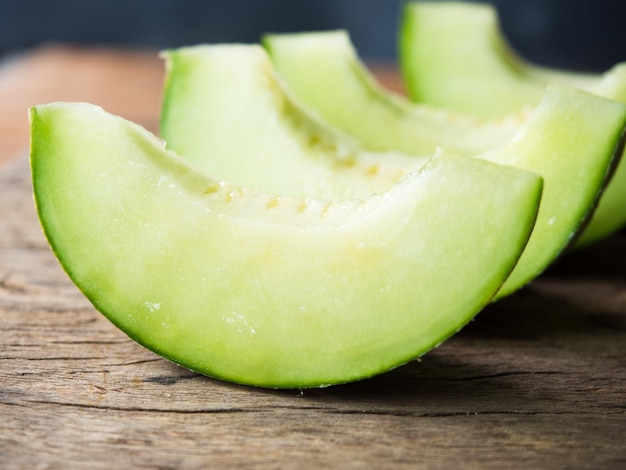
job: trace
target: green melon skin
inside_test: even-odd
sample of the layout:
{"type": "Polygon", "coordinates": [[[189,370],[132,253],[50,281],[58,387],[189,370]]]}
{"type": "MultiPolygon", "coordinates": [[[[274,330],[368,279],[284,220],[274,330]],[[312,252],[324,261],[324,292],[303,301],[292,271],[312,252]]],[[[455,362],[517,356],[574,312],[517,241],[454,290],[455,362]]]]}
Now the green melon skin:
{"type": "MultiPolygon", "coordinates": [[[[165,102],[162,113],[162,133],[169,147],[195,164],[221,171],[228,165],[230,179],[272,192],[303,190],[320,198],[332,198],[347,188],[336,172],[328,171],[321,176],[314,170],[328,160],[329,155],[311,154],[301,131],[308,126],[291,126],[291,122],[306,122],[306,112],[277,79],[268,59],[257,46],[198,46],[169,52],[165,102]],[[229,136],[237,132],[247,135],[246,141],[228,150],[229,136]],[[258,163],[248,163],[254,148],[269,157],[258,163]],[[288,177],[272,176],[265,169],[288,169],[288,177]],[[271,140],[287,142],[291,145],[272,145],[271,140]],[[308,182],[324,182],[313,189],[308,182]],[[216,154],[211,151],[215,146],[223,150],[216,154]],[[226,103],[238,103],[230,107],[226,103]]],[[[474,157],[533,171],[543,176],[545,187],[537,223],[525,252],[497,298],[510,295],[536,278],[569,247],[589,219],[619,154],[626,117],[626,106],[577,89],[549,86],[540,103],[512,136],[500,144],[474,157]]],[[[351,197],[371,194],[373,180],[381,187],[392,187],[394,179],[385,179],[389,171],[372,171],[376,178],[362,178],[368,172],[351,170],[351,197]]],[[[409,172],[414,161],[411,156],[395,154],[394,160],[386,154],[368,154],[368,161],[388,162],[409,172]]],[[[367,119],[359,120],[373,107],[372,115],[376,115],[376,106],[355,94],[354,105],[362,110],[353,121],[356,127],[362,121],[364,130],[368,130],[367,119]]],[[[308,35],[308,47],[313,49],[316,37],[326,44],[326,36],[308,35]]],[[[356,151],[352,160],[356,166],[365,157],[356,151]]],[[[340,147],[328,137],[323,148],[340,147]]],[[[394,129],[381,124],[379,134],[394,129]]],[[[346,83],[346,76],[338,76],[337,82],[346,83]]],[[[338,100],[336,108],[341,115],[342,104],[338,100]]],[[[324,68],[314,61],[312,69],[324,68]]],[[[418,158],[418,166],[423,165],[423,158],[418,158]]],[[[336,43],[332,33],[330,42],[336,43]]]]}
{"type": "MultiPolygon", "coordinates": [[[[529,106],[534,106],[541,100],[547,83],[581,88],[607,98],[626,103],[626,63],[619,63],[602,75],[578,73],[541,67],[524,60],[507,43],[501,31],[496,11],[492,5],[481,3],[445,2],[407,2],[403,8],[399,35],[400,65],[409,95],[415,102],[471,114],[484,119],[501,118],[529,106]]],[[[589,245],[607,237],[626,225],[626,162],[617,167],[588,226],[576,243],[578,247],[589,245]]]]}
{"type": "Polygon", "coordinates": [[[216,378],[261,387],[286,388],[319,387],[356,380],[384,372],[429,351],[462,327],[489,302],[517,261],[533,228],[543,180],[532,173],[479,160],[437,155],[419,172],[412,173],[390,190],[368,198],[334,201],[280,196],[233,185],[199,172],[141,127],[87,104],[57,103],[31,108],[31,167],[37,212],[51,247],[71,279],[100,312],[138,343],[185,367],[216,378]]]}
{"type": "Polygon", "coordinates": [[[284,34],[268,34],[263,37],[263,43],[269,54],[276,70],[293,94],[305,105],[319,114],[324,120],[355,138],[367,148],[376,151],[396,151],[414,155],[432,154],[439,146],[449,152],[462,155],[476,155],[510,139],[526,118],[523,112],[505,119],[489,120],[479,119],[473,116],[410,102],[408,99],[384,89],[359,58],[347,32],[343,30],[284,34]]]}

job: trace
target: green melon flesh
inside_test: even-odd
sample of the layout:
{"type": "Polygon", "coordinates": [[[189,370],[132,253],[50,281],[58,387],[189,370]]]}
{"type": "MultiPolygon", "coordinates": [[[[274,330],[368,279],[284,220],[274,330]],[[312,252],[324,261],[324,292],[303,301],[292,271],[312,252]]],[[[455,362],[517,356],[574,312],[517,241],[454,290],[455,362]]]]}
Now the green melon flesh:
{"type": "Polygon", "coordinates": [[[612,170],[623,150],[624,129],[626,125],[626,105],[575,89],[560,89],[549,86],[543,99],[533,112],[528,122],[507,146],[479,156],[484,159],[536,172],[544,177],[545,186],[537,223],[527,246],[515,269],[498,294],[497,298],[510,294],[538,276],[570,245],[589,219],[612,170]]]}
{"type": "Polygon", "coordinates": [[[400,63],[409,94],[415,102],[427,103],[446,109],[454,109],[487,118],[500,118],[526,106],[536,104],[541,98],[547,81],[583,88],[596,85],[601,77],[595,75],[572,73],[544,68],[528,63],[509,46],[501,32],[495,8],[488,3],[444,2],[417,1],[405,3],[402,13],[399,42],[400,63]]]}
{"type": "Polygon", "coordinates": [[[516,262],[531,231],[540,197],[541,178],[528,172],[475,159],[436,156],[419,172],[413,173],[385,193],[361,200],[335,201],[282,197],[219,181],[195,169],[142,128],[91,105],[60,103],[31,108],[31,167],[38,214],[51,247],[73,281],[104,315],[137,342],[187,368],[229,381],[267,387],[316,387],[360,379],[388,370],[428,351],[462,327],[491,299],[516,262]]]}
{"type": "MultiPolygon", "coordinates": [[[[607,98],[626,103],[626,63],[618,64],[602,75],[586,74],[543,68],[525,61],[510,48],[503,36],[495,9],[489,4],[452,2],[414,2],[405,4],[402,17],[399,45],[401,66],[409,94],[415,102],[472,114],[485,119],[506,116],[524,107],[537,105],[548,83],[578,87],[607,98]]],[[[578,246],[584,246],[609,236],[626,225],[626,163],[618,165],[611,182],[606,189],[589,225],[578,241],[578,246]]]]}
{"type": "Polygon", "coordinates": [[[419,1],[405,4],[402,14],[399,43],[400,51],[400,63],[409,94],[417,102],[470,113],[485,118],[496,118],[506,116],[519,109],[537,103],[543,94],[546,83],[574,86],[619,101],[626,101],[626,63],[618,64],[603,74],[580,73],[538,66],[525,60],[510,47],[502,33],[496,10],[492,5],[484,3],[440,2],[419,1]]]}
{"type": "MultiPolygon", "coordinates": [[[[337,192],[331,188],[346,188],[334,171],[324,173],[324,187],[313,188],[306,182],[311,178],[318,182],[314,167],[329,159],[307,153],[307,138],[297,137],[301,151],[293,151],[298,145],[281,147],[270,144],[273,137],[278,142],[297,134],[290,122],[306,122],[306,114],[279,84],[265,54],[256,46],[223,47],[204,46],[171,51],[169,55],[162,133],[170,148],[197,164],[210,165],[215,172],[221,162],[228,166],[230,179],[274,192],[291,191],[306,187],[309,194],[321,198],[333,198],[337,192]],[[246,161],[253,149],[268,149],[262,168],[251,174],[247,171],[256,167],[246,161]],[[240,143],[229,150],[230,136],[238,132],[246,136],[245,153],[238,152],[240,143]],[[288,176],[276,180],[264,173],[265,168],[289,169],[288,176]],[[215,145],[224,150],[215,155],[211,151],[215,145]],[[262,125],[265,121],[272,123],[271,128],[262,125]],[[289,152],[281,152],[280,148],[289,148],[289,152]],[[255,103],[251,113],[249,103],[255,103]]],[[[476,157],[537,172],[545,178],[545,188],[538,221],[526,251],[497,298],[510,294],[537,277],[567,248],[589,217],[611,169],[626,121],[626,106],[577,90],[550,86],[539,105],[509,141],[476,157]]],[[[352,172],[353,194],[359,197],[372,191],[368,172],[352,172]]],[[[399,166],[414,164],[411,157],[397,155],[392,164],[399,166]]],[[[384,179],[389,170],[372,172],[379,182],[393,185],[393,179],[384,179]]],[[[358,117],[367,115],[368,102],[357,103],[363,110],[358,117]]],[[[362,154],[353,153],[355,165],[363,158],[362,154]]],[[[390,161],[385,154],[377,156],[380,162],[390,161]]],[[[329,135],[325,147],[335,147],[329,135]]],[[[389,131],[383,125],[378,133],[389,131]]],[[[371,162],[375,154],[368,154],[371,162]]],[[[419,167],[424,159],[417,159],[419,167]]]]}
{"type": "Polygon", "coordinates": [[[439,147],[456,154],[475,155],[511,138],[525,117],[524,113],[501,120],[488,121],[411,102],[402,96],[392,93],[383,88],[360,60],[345,30],[288,34],[271,34],[264,36],[263,42],[278,73],[298,99],[328,122],[359,140],[367,149],[379,151],[397,151],[415,155],[431,154],[439,147]]]}
{"type": "Polygon", "coordinates": [[[388,189],[406,175],[407,171],[417,169],[427,162],[427,158],[411,158],[397,154],[378,155],[363,148],[358,142],[328,125],[309,113],[289,96],[280,82],[265,51],[258,45],[220,44],[192,46],[164,52],[166,73],[160,131],[168,147],[187,159],[197,168],[209,174],[246,186],[266,191],[303,197],[315,196],[332,199],[365,197],[388,189]]]}

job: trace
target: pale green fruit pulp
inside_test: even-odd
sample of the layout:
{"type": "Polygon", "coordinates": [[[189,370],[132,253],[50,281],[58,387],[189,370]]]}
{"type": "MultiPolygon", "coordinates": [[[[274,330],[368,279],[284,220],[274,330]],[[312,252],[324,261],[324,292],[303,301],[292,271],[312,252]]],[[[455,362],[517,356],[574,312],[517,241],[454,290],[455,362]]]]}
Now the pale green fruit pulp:
{"type": "Polygon", "coordinates": [[[137,342],[192,370],[229,381],[267,387],[314,387],[355,380],[388,370],[428,351],[463,326],[490,300],[514,266],[533,227],[541,192],[541,178],[531,173],[474,159],[439,156],[386,192],[361,200],[335,201],[282,197],[228,184],[196,170],[142,128],[87,104],[51,104],[31,109],[31,162],[36,205],[47,239],[72,280],[104,315],[137,342]]]}
{"type": "Polygon", "coordinates": [[[526,112],[505,119],[489,121],[412,102],[401,96],[390,92],[381,85],[360,60],[345,30],[289,34],[269,34],[262,39],[277,71],[288,87],[298,99],[329,123],[357,139],[368,149],[380,151],[396,151],[414,155],[432,154],[439,146],[449,152],[462,155],[474,155],[490,149],[511,138],[525,118],[526,112]]]}
{"type": "MultiPolygon", "coordinates": [[[[264,54],[255,46],[240,46],[229,48],[205,46],[170,51],[163,114],[163,134],[170,148],[199,165],[213,165],[220,161],[229,166],[229,178],[272,191],[294,190],[285,186],[292,182],[298,190],[315,174],[315,166],[323,166],[324,158],[296,152],[280,152],[281,147],[270,146],[264,166],[290,169],[284,180],[269,177],[262,168],[252,176],[246,171],[255,167],[242,160],[248,153],[225,151],[218,155],[210,153],[214,145],[228,146],[232,133],[239,132],[247,136],[248,151],[264,148],[273,135],[292,137],[295,133],[289,122],[258,132],[262,122],[278,122],[286,102],[293,121],[305,122],[307,114],[278,82],[264,54]],[[238,101],[242,86],[233,87],[233,83],[246,83],[245,101],[235,109],[225,104],[238,101]],[[255,102],[252,117],[244,103],[255,102]],[[219,132],[211,129],[216,121],[222,122],[219,132]],[[258,100],[269,95],[272,99],[258,100]]],[[[626,119],[626,106],[579,90],[550,86],[538,106],[508,139],[475,157],[534,171],[544,177],[545,187],[538,222],[525,252],[497,298],[511,294],[537,277],[569,246],[591,214],[619,152],[626,119]]],[[[323,180],[325,187],[306,188],[320,198],[333,198],[336,194],[331,188],[346,188],[335,172],[327,172],[323,180]]],[[[315,38],[319,38],[324,52],[330,41],[344,51],[345,35],[307,34],[307,49],[314,49],[315,38]]],[[[389,162],[409,172],[415,161],[409,156],[389,158],[384,154],[368,154],[369,161],[389,162]]],[[[351,171],[354,193],[361,196],[371,190],[371,185],[359,183],[367,173],[351,171]]],[[[320,62],[308,62],[308,69],[323,71],[330,77],[335,70],[326,63],[327,54],[319,54],[320,62]]],[[[353,120],[356,127],[367,114],[370,101],[364,98],[354,105],[362,108],[353,120]]],[[[346,83],[351,68],[347,67],[335,78],[338,83],[346,83]]],[[[281,41],[283,51],[292,40],[300,43],[303,36],[288,36],[281,41]]],[[[384,172],[375,172],[376,181],[391,187],[393,180],[385,181],[384,172]]],[[[393,130],[393,123],[382,122],[378,134],[393,130]]],[[[325,147],[337,147],[329,128],[325,147]]],[[[361,153],[352,152],[355,166],[364,158],[361,153]]],[[[340,115],[344,107],[338,99],[335,108],[340,115]]],[[[286,81],[291,84],[306,74],[302,73],[286,81]]],[[[349,56],[340,51],[339,58],[347,61],[349,56]]],[[[307,82],[303,87],[316,87],[315,82],[307,82]]],[[[366,94],[352,95],[355,102],[366,94]]],[[[285,63],[288,56],[279,54],[285,63]]],[[[423,159],[415,159],[420,167],[423,159]]],[[[324,95],[319,89],[316,96],[324,95]]],[[[368,130],[367,122],[362,129],[368,130]]]]}
{"type": "Polygon", "coordinates": [[[365,150],[358,142],[311,115],[289,96],[280,82],[265,51],[258,45],[221,44],[193,46],[167,51],[162,54],[166,61],[166,74],[160,131],[168,147],[184,157],[198,169],[218,177],[249,187],[280,194],[304,197],[311,196],[330,199],[359,198],[387,190],[405,176],[408,171],[417,169],[427,162],[427,158],[412,158],[396,153],[379,154],[365,150]]]}
{"type": "Polygon", "coordinates": [[[544,177],[545,186],[537,223],[530,240],[515,269],[498,294],[497,298],[510,294],[538,276],[573,242],[589,219],[613,168],[623,149],[624,129],[626,125],[626,105],[598,97],[589,93],[573,89],[560,89],[549,87],[543,99],[533,112],[528,122],[508,145],[478,157],[536,172],[544,177]]]}
{"type": "MultiPolygon", "coordinates": [[[[501,31],[495,9],[490,4],[453,2],[408,2],[403,9],[399,42],[401,66],[408,91],[415,102],[467,113],[483,118],[499,118],[529,106],[535,106],[540,100],[548,83],[578,87],[607,98],[626,103],[626,63],[618,64],[602,75],[578,73],[540,67],[521,58],[508,45],[501,31]]],[[[626,162],[618,166],[599,203],[588,226],[577,241],[578,246],[587,245],[607,237],[626,225],[626,162]]]]}

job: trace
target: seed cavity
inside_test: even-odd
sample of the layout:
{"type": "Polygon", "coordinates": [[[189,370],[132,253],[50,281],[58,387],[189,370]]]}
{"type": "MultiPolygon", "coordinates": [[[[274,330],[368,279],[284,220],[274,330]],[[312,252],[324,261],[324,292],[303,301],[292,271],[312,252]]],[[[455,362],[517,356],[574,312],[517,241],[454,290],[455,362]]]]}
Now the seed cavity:
{"type": "Polygon", "coordinates": [[[313,147],[319,144],[321,140],[319,135],[315,134],[310,134],[308,140],[308,146],[313,147]]]}
{"type": "Polygon", "coordinates": [[[306,211],[308,207],[308,204],[306,200],[301,200],[303,201],[300,201],[297,207],[297,211],[298,213],[302,213],[306,211]]]}
{"type": "Polygon", "coordinates": [[[206,187],[203,193],[204,195],[208,195],[216,193],[220,191],[223,187],[224,186],[224,182],[215,182],[206,187]]]}
{"type": "Polygon", "coordinates": [[[281,200],[281,198],[279,197],[271,197],[266,204],[266,208],[268,209],[272,209],[276,207],[280,204],[281,200]]]}
{"type": "Polygon", "coordinates": [[[225,202],[229,203],[236,199],[241,199],[243,196],[243,192],[242,188],[234,188],[227,192],[225,196],[225,202]]]}
{"type": "Polygon", "coordinates": [[[333,205],[332,202],[330,202],[326,204],[321,213],[321,218],[323,219],[327,218],[333,205]]]}
{"type": "Polygon", "coordinates": [[[378,164],[375,164],[367,168],[366,174],[371,177],[372,176],[374,176],[378,174],[380,170],[380,168],[378,164]]]}

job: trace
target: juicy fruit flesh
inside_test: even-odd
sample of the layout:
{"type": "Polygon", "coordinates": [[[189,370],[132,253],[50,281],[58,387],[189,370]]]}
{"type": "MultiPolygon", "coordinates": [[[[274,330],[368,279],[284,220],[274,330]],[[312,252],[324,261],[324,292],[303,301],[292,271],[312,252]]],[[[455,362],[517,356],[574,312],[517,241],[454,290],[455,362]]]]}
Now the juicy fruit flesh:
{"type": "Polygon", "coordinates": [[[620,101],[626,101],[626,64],[618,64],[604,74],[579,73],[543,67],[527,62],[510,47],[502,33],[495,8],[488,3],[442,2],[419,1],[407,3],[404,8],[400,33],[400,45],[401,67],[409,93],[414,101],[428,103],[446,109],[454,109],[485,118],[500,118],[526,106],[534,106],[541,98],[547,83],[584,89],[598,95],[620,101]]]}
{"type": "Polygon", "coordinates": [[[167,71],[161,120],[161,134],[170,149],[183,156],[197,168],[215,176],[250,187],[286,195],[335,199],[361,198],[387,190],[402,179],[409,171],[421,167],[428,159],[408,158],[397,155],[378,155],[365,151],[358,143],[320,122],[292,100],[280,83],[264,50],[259,45],[201,45],[168,51],[164,54],[167,71]],[[240,136],[233,138],[235,131],[240,136]]]}
{"type": "Polygon", "coordinates": [[[400,35],[400,63],[409,95],[414,101],[426,103],[446,109],[451,109],[489,119],[500,118],[529,105],[533,105],[540,100],[545,88],[545,82],[525,74],[516,66],[517,62],[513,52],[500,37],[491,8],[485,4],[466,4],[459,2],[436,3],[432,2],[410,2],[404,5],[400,35]],[[491,50],[490,54],[480,54],[484,50],[491,50]]]}
{"type": "Polygon", "coordinates": [[[361,201],[333,202],[283,198],[223,183],[197,172],[142,128],[88,105],[57,104],[34,108],[31,112],[31,161],[37,209],[49,242],[68,274],[98,309],[136,341],[191,369],[234,382],[273,387],[311,387],[349,381],[379,373],[426,352],[460,328],[487,303],[514,265],[532,228],[542,187],[539,176],[486,162],[454,157],[436,157],[419,173],[413,174],[386,193],[361,201]]]}
{"type": "MultiPolygon", "coordinates": [[[[405,4],[400,36],[402,70],[409,93],[415,101],[473,114],[484,118],[504,116],[526,106],[534,106],[543,94],[547,83],[579,87],[604,97],[626,103],[626,63],[618,64],[602,75],[576,73],[539,67],[524,61],[508,46],[500,29],[496,10],[488,4],[451,2],[414,2],[405,4]]],[[[626,162],[618,165],[588,225],[577,241],[578,247],[591,244],[614,233],[626,224],[626,162]]]]}
{"type": "Polygon", "coordinates": [[[439,146],[454,154],[474,155],[489,149],[511,138],[524,120],[525,113],[500,120],[487,121],[458,113],[410,102],[399,95],[392,94],[383,88],[360,60],[346,31],[331,31],[291,34],[272,34],[264,37],[264,43],[278,72],[290,89],[300,100],[330,123],[356,138],[367,148],[378,151],[398,151],[413,155],[432,154],[439,146]]]}
{"type": "MultiPolygon", "coordinates": [[[[337,194],[332,188],[346,188],[335,172],[327,172],[325,178],[315,177],[316,165],[323,169],[330,156],[307,154],[306,139],[290,126],[290,120],[280,120],[284,103],[290,100],[277,83],[266,56],[259,48],[246,46],[222,47],[204,46],[184,49],[170,53],[174,59],[168,63],[167,101],[163,111],[163,134],[171,148],[198,164],[209,166],[224,162],[228,165],[229,178],[271,191],[299,191],[322,198],[333,198],[337,194]],[[224,151],[214,157],[210,154],[215,144],[227,149],[231,140],[227,137],[236,131],[245,132],[249,139],[245,144],[261,150],[274,138],[278,145],[271,145],[261,168],[251,174],[247,170],[258,168],[254,163],[247,164],[247,153],[230,150],[227,159],[224,151]],[[279,178],[264,172],[266,168],[289,168],[290,178],[279,178]],[[256,115],[251,117],[247,105],[237,102],[240,88],[245,88],[243,103],[253,102],[256,115]],[[283,123],[268,129],[261,125],[268,120],[273,123],[283,123]],[[279,139],[286,139],[288,151],[284,152],[279,139]],[[315,187],[306,184],[307,180],[324,183],[315,187]],[[238,86],[232,87],[233,75],[238,86]],[[232,120],[222,117],[232,113],[232,120]]],[[[475,157],[534,171],[544,177],[546,186],[537,224],[525,252],[497,297],[509,295],[534,279],[556,259],[570,243],[589,216],[604,185],[618,147],[626,119],[626,107],[584,92],[549,86],[541,103],[507,143],[475,157]]],[[[371,182],[377,181],[390,188],[395,182],[384,172],[376,170],[374,180],[351,168],[345,173],[352,175],[352,198],[372,193],[371,182]]],[[[397,156],[393,163],[400,167],[421,164],[421,159],[397,156]]],[[[305,111],[290,102],[289,109],[293,117],[305,111]]],[[[354,151],[352,160],[356,166],[364,156],[354,151]]],[[[338,147],[328,135],[326,147],[338,147]]],[[[388,155],[378,155],[378,162],[385,162],[388,155]]],[[[323,124],[315,124],[319,132],[323,124]]],[[[244,147],[249,154],[253,148],[244,147]]],[[[337,44],[331,36],[331,44],[337,44]]]]}
{"type": "Polygon", "coordinates": [[[505,148],[480,157],[537,172],[545,178],[545,187],[537,223],[530,240],[515,269],[498,294],[498,298],[510,294],[538,276],[568,247],[591,214],[612,169],[623,148],[624,129],[626,125],[626,106],[582,91],[549,87],[548,91],[522,132],[505,148]]]}

